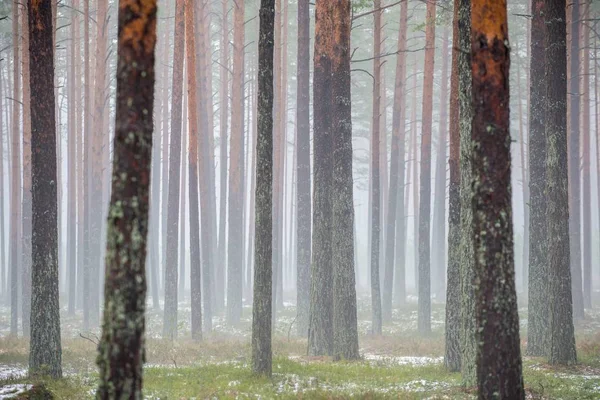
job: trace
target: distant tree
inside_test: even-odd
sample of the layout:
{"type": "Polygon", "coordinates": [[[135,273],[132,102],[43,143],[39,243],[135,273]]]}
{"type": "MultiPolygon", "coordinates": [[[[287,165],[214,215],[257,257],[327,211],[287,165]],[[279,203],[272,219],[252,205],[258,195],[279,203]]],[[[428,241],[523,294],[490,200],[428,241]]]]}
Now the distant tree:
{"type": "Polygon", "coordinates": [[[273,160],[273,90],[274,86],[273,79],[275,0],[261,0],[260,10],[259,49],[258,102],[258,111],[256,191],[255,247],[254,252],[255,260],[253,306],[252,341],[252,369],[255,374],[271,376],[272,366],[271,334],[272,328],[271,314],[272,300],[272,250],[273,160]]]}
{"type": "Polygon", "coordinates": [[[91,284],[90,279],[90,264],[89,227],[90,223],[89,202],[90,159],[89,154],[92,122],[91,105],[91,88],[93,84],[90,78],[90,41],[89,35],[90,31],[89,4],[90,0],[83,0],[84,12],[83,11],[84,49],[84,108],[83,112],[82,155],[82,175],[80,184],[82,185],[82,200],[81,210],[82,222],[80,225],[82,228],[82,248],[81,252],[82,264],[82,293],[83,325],[85,329],[89,329],[90,288],[91,284]]]}
{"type": "Polygon", "coordinates": [[[153,120],[155,70],[156,21],[157,7],[155,0],[146,1],[139,7],[126,0],[120,0],[119,5],[119,22],[116,113],[112,189],[108,220],[106,263],[105,301],[102,338],[99,348],[98,364],[100,369],[100,381],[96,398],[101,399],[142,399],[142,370],[144,361],[146,284],[145,264],[148,227],[153,120]]]}
{"type": "Polygon", "coordinates": [[[332,125],[333,147],[333,198],[332,202],[333,222],[332,244],[333,260],[333,314],[334,342],[333,353],[335,359],[355,360],[360,358],[358,342],[357,311],[354,259],[354,206],[353,201],[352,138],[351,91],[351,75],[350,64],[351,50],[350,43],[351,21],[351,0],[341,0],[336,2],[333,11],[334,23],[334,48],[332,60],[332,102],[333,118],[332,125]]]}
{"type": "Polygon", "coordinates": [[[370,145],[371,149],[371,181],[370,196],[371,220],[370,262],[372,317],[372,333],[379,336],[382,332],[382,312],[380,278],[380,243],[381,235],[380,230],[381,208],[380,159],[380,118],[381,52],[381,0],[374,0],[373,5],[374,15],[373,42],[373,74],[374,78],[372,102],[371,141],[370,145]]]}
{"type": "Polygon", "coordinates": [[[569,89],[570,101],[569,146],[569,159],[568,163],[569,177],[568,181],[569,187],[569,204],[570,256],[572,282],[573,310],[575,320],[584,319],[581,258],[581,189],[580,180],[581,176],[580,169],[580,105],[581,101],[580,84],[580,26],[581,22],[580,9],[580,0],[576,0],[571,3],[571,26],[570,39],[571,43],[570,72],[570,85],[569,89]]]}
{"type": "Polygon", "coordinates": [[[332,258],[332,207],[331,198],[333,178],[332,108],[331,99],[333,35],[334,23],[333,16],[333,2],[320,2],[315,5],[315,39],[313,85],[314,150],[313,155],[314,176],[313,207],[312,265],[308,341],[308,354],[313,356],[320,355],[331,355],[333,350],[333,281],[332,258]]]}
{"type": "Polygon", "coordinates": [[[297,268],[297,332],[299,336],[306,337],[308,333],[308,324],[310,301],[311,239],[311,176],[310,153],[310,97],[310,27],[309,0],[298,0],[298,42],[297,65],[297,121],[296,125],[297,183],[296,198],[297,208],[296,223],[297,237],[297,256],[296,260],[297,268]]]}
{"type": "Polygon", "coordinates": [[[547,142],[546,163],[546,200],[547,208],[546,215],[548,240],[547,249],[548,253],[549,287],[549,348],[548,355],[550,364],[574,364],[576,360],[576,353],[573,320],[573,307],[571,288],[570,245],[569,233],[568,182],[567,105],[567,94],[566,19],[566,0],[547,0],[545,9],[546,33],[546,60],[553,60],[545,65],[546,86],[545,103],[546,110],[545,117],[546,124],[545,129],[547,142]]]}
{"type": "Polygon", "coordinates": [[[27,4],[29,21],[28,28],[29,37],[30,77],[31,91],[37,95],[31,97],[30,108],[31,114],[32,217],[32,264],[31,333],[29,363],[30,374],[47,374],[55,378],[62,377],[61,359],[62,355],[60,328],[58,245],[57,202],[57,170],[54,83],[54,55],[52,39],[53,25],[51,0],[34,1],[29,0],[27,4]]]}
{"type": "Polygon", "coordinates": [[[435,34],[436,0],[427,2],[426,23],[426,42],[424,66],[423,95],[421,146],[421,159],[419,216],[418,221],[419,225],[418,244],[419,260],[418,283],[418,328],[421,333],[431,332],[431,286],[430,271],[431,267],[430,252],[430,228],[431,190],[431,145],[433,102],[433,83],[435,48],[435,34]]]}
{"type": "Polygon", "coordinates": [[[532,0],[531,8],[532,12],[531,47],[531,56],[536,62],[530,62],[530,99],[529,122],[529,144],[530,202],[529,207],[531,215],[530,220],[530,243],[528,285],[528,327],[527,354],[533,356],[542,356],[548,352],[547,340],[549,336],[548,330],[549,316],[549,304],[548,281],[549,273],[547,259],[547,243],[546,190],[546,139],[545,126],[546,122],[545,113],[545,82],[546,46],[545,40],[546,34],[545,9],[547,0],[532,0]]]}
{"type": "MultiPolygon", "coordinates": [[[[185,0],[177,0],[175,4],[175,18],[173,64],[171,122],[170,159],[168,159],[169,167],[168,203],[165,276],[165,299],[163,336],[171,338],[176,337],[177,323],[177,297],[178,263],[179,207],[181,158],[183,80],[184,49],[185,41],[185,0]]],[[[154,227],[158,232],[158,218],[156,218],[154,227]]],[[[153,171],[153,175],[159,177],[160,171],[153,171]]],[[[158,155],[159,144],[157,141],[156,146],[158,155]]],[[[166,163],[167,159],[162,161],[166,163]]]]}
{"type": "Polygon", "coordinates": [[[227,298],[227,322],[234,325],[239,323],[242,314],[243,246],[243,199],[244,129],[244,93],[243,89],[244,63],[244,13],[245,7],[244,0],[237,0],[234,5],[233,75],[231,95],[231,123],[229,183],[228,196],[228,239],[227,244],[228,248],[227,298]]]}
{"type": "Polygon", "coordinates": [[[478,347],[477,356],[477,379],[480,399],[525,399],[522,373],[514,264],[514,253],[511,198],[511,178],[509,98],[509,54],[506,1],[491,2],[473,0],[471,14],[472,34],[471,57],[473,116],[471,132],[473,152],[472,163],[473,179],[472,188],[473,236],[475,267],[476,318],[478,347]]]}
{"type": "Polygon", "coordinates": [[[449,167],[450,178],[449,185],[448,236],[447,284],[446,293],[445,338],[445,350],[444,363],[446,368],[451,371],[460,371],[461,365],[461,340],[460,336],[461,316],[460,267],[461,257],[460,244],[461,240],[460,223],[461,210],[460,187],[460,138],[459,85],[459,61],[461,57],[459,23],[460,2],[456,0],[453,4],[453,18],[452,57],[450,87],[450,113],[449,140],[450,144],[449,167]]]}

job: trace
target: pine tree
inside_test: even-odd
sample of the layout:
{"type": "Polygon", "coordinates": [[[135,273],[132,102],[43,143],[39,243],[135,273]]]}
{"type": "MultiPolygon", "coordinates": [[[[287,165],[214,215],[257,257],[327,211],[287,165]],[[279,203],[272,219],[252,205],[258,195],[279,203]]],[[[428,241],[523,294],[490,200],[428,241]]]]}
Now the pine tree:
{"type": "Polygon", "coordinates": [[[252,334],[252,369],[255,374],[271,376],[272,366],[271,334],[272,328],[272,266],[273,250],[272,246],[273,164],[273,93],[274,86],[273,79],[275,0],[261,0],[260,10],[259,47],[258,106],[258,115],[256,179],[256,195],[255,244],[254,253],[255,257],[252,334]]]}
{"type": "Polygon", "coordinates": [[[30,106],[31,111],[32,221],[32,262],[31,333],[29,363],[30,374],[47,374],[58,379],[62,374],[61,359],[62,355],[60,329],[57,203],[57,174],[54,78],[54,55],[52,39],[53,25],[51,9],[51,0],[36,1],[28,0],[29,34],[30,80],[32,94],[30,106]]]}

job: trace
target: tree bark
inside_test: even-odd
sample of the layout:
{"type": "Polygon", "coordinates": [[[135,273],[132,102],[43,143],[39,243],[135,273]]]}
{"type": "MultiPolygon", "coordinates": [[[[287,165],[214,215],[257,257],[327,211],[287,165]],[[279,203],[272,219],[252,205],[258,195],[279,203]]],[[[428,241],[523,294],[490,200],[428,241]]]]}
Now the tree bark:
{"type": "Polygon", "coordinates": [[[243,237],[242,232],[243,222],[243,185],[244,113],[244,92],[243,88],[244,66],[244,0],[236,0],[234,7],[233,75],[231,96],[232,102],[231,122],[230,161],[229,185],[228,242],[227,307],[227,322],[235,326],[239,323],[242,313],[242,291],[243,271],[242,267],[243,255],[243,237]]]}
{"type": "Polygon", "coordinates": [[[37,95],[31,97],[31,128],[32,230],[31,331],[29,366],[30,375],[42,374],[58,378],[62,377],[60,323],[57,207],[57,174],[54,75],[54,57],[52,38],[53,24],[50,0],[34,1],[28,0],[29,32],[29,52],[31,72],[30,79],[31,91],[37,95]]]}
{"type": "Polygon", "coordinates": [[[313,249],[308,341],[308,354],[312,356],[333,355],[333,299],[332,240],[332,204],[331,200],[333,179],[332,140],[332,108],[331,99],[333,35],[334,24],[333,15],[333,2],[317,2],[315,9],[315,36],[313,86],[314,150],[313,155],[314,177],[313,202],[313,225],[312,248],[313,249]]]}
{"type": "MultiPolygon", "coordinates": [[[[186,26],[186,13],[184,0],[177,0],[175,6],[175,18],[172,89],[170,158],[167,160],[163,159],[163,163],[169,163],[168,209],[167,224],[165,277],[165,298],[163,336],[172,339],[177,336],[177,300],[178,260],[179,208],[181,156],[182,114],[183,84],[184,44],[186,44],[185,30],[186,26]]],[[[158,217],[155,227],[158,231],[158,217]]],[[[155,171],[157,177],[160,171],[155,171]]],[[[168,101],[165,97],[162,101],[168,101]]],[[[188,63],[188,74],[190,68],[188,63]]],[[[156,147],[160,147],[158,142],[156,147]]]]}
{"type": "MultiPolygon", "coordinates": [[[[549,284],[548,290],[550,294],[549,307],[549,363],[554,364],[575,364],[576,354],[573,321],[573,312],[570,258],[569,211],[568,180],[571,173],[568,168],[567,117],[567,84],[565,79],[567,66],[566,53],[566,2],[562,0],[546,0],[546,60],[553,60],[545,65],[545,76],[550,77],[546,81],[546,106],[545,129],[547,141],[546,166],[546,195],[547,209],[546,213],[548,242],[549,284]]],[[[572,58],[577,56],[573,53],[572,58]]]]}
{"type": "Polygon", "coordinates": [[[333,11],[334,25],[334,44],[332,58],[332,103],[333,119],[332,123],[333,149],[333,232],[332,236],[333,266],[333,283],[334,343],[333,354],[335,359],[356,360],[360,358],[358,342],[357,307],[354,262],[354,234],[353,230],[354,220],[352,158],[351,74],[350,65],[351,0],[336,1],[333,11]]]}
{"type": "MultiPolygon", "coordinates": [[[[373,45],[373,71],[374,81],[372,94],[371,149],[371,178],[372,182],[371,187],[371,235],[370,258],[372,325],[372,333],[376,335],[381,335],[382,331],[382,312],[380,282],[379,260],[380,252],[380,208],[381,204],[380,195],[380,99],[381,90],[380,88],[381,80],[381,11],[374,12],[373,45]]],[[[373,9],[378,10],[381,8],[381,0],[374,0],[373,9]]]]}
{"type": "Polygon", "coordinates": [[[460,329],[461,325],[460,272],[461,253],[460,248],[461,238],[460,223],[461,219],[460,172],[460,133],[459,88],[459,61],[461,57],[459,23],[460,1],[454,1],[453,9],[452,59],[450,85],[450,115],[449,138],[450,146],[449,163],[450,183],[449,181],[448,244],[446,304],[445,327],[445,348],[444,365],[450,371],[461,371],[461,344],[460,329]]]}
{"type": "Polygon", "coordinates": [[[427,3],[426,26],[426,36],[424,68],[422,121],[421,138],[421,167],[420,176],[419,233],[418,249],[419,253],[418,290],[418,330],[422,333],[427,333],[431,331],[431,313],[430,242],[431,176],[431,146],[433,99],[433,83],[435,48],[435,33],[436,1],[432,0],[427,3]]]}
{"type": "Polygon", "coordinates": [[[273,91],[274,87],[273,78],[275,0],[261,0],[260,10],[259,47],[258,104],[258,109],[256,192],[255,247],[254,253],[255,257],[252,336],[252,369],[255,374],[271,376],[272,366],[271,334],[272,328],[271,318],[272,312],[272,247],[273,161],[273,91]]]}
{"type": "Polygon", "coordinates": [[[96,396],[100,399],[142,399],[142,369],[145,358],[145,308],[146,294],[145,265],[148,224],[153,122],[156,28],[157,1],[152,0],[136,5],[123,0],[119,4],[119,23],[116,112],[112,189],[109,211],[107,237],[105,302],[102,339],[99,349],[100,384],[96,396]]]}
{"type": "Polygon", "coordinates": [[[493,399],[497,398],[524,399],[525,395],[523,382],[519,335],[519,323],[515,283],[514,254],[511,197],[511,180],[509,94],[509,54],[506,1],[491,3],[481,0],[473,0],[471,12],[472,34],[471,57],[473,115],[471,136],[473,152],[472,165],[473,178],[472,184],[473,242],[474,247],[476,294],[476,312],[478,349],[477,354],[477,379],[480,399],[493,399]]]}

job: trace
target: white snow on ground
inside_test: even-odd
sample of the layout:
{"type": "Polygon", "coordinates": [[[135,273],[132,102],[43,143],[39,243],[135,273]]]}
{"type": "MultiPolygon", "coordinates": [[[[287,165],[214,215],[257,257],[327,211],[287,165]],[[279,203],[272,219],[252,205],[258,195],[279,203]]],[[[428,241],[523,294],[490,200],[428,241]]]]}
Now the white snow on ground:
{"type": "Polygon", "coordinates": [[[403,356],[399,357],[389,356],[384,356],[376,354],[371,354],[367,353],[363,355],[365,360],[377,365],[381,364],[402,366],[406,365],[415,366],[423,366],[435,364],[441,364],[443,361],[443,357],[423,357],[403,356]]]}
{"type": "Polygon", "coordinates": [[[15,398],[19,395],[24,393],[32,389],[33,385],[23,384],[12,384],[8,385],[0,386],[0,400],[7,399],[11,399],[15,398]]]}
{"type": "Polygon", "coordinates": [[[0,365],[0,380],[15,379],[22,378],[27,376],[27,370],[16,365],[0,365]]]}

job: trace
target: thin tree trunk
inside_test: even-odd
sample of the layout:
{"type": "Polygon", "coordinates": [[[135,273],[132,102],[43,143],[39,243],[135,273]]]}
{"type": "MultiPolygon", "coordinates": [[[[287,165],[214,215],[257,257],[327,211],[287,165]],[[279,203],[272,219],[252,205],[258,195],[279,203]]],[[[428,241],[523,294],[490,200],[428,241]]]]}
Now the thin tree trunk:
{"type": "Polygon", "coordinates": [[[146,244],[149,219],[150,174],[152,146],[155,63],[154,53],[156,42],[156,1],[152,0],[144,3],[144,7],[137,7],[123,0],[119,4],[119,27],[117,77],[117,91],[112,194],[110,203],[107,234],[105,305],[102,341],[99,347],[100,384],[96,396],[100,399],[142,399],[142,369],[144,360],[145,312],[146,289],[145,272],[146,244]]]}
{"type": "Polygon", "coordinates": [[[430,240],[431,176],[431,147],[433,100],[433,83],[435,48],[435,30],[436,2],[430,0],[427,4],[426,27],[426,42],[424,66],[421,142],[420,198],[419,209],[419,236],[418,247],[419,251],[418,318],[418,328],[421,333],[431,332],[431,291],[430,268],[430,240]]]}
{"type": "MultiPolygon", "coordinates": [[[[58,378],[62,377],[59,290],[58,240],[57,209],[57,175],[54,79],[54,50],[52,40],[53,24],[50,0],[34,1],[28,0],[29,27],[29,55],[31,62],[31,72],[30,79],[31,89],[35,96],[31,96],[31,150],[32,230],[31,311],[31,333],[29,363],[29,375],[42,374],[58,378]]],[[[28,29],[23,24],[23,30],[28,29]]]]}
{"type": "MultiPolygon", "coordinates": [[[[177,289],[178,273],[177,275],[179,229],[178,224],[179,220],[180,170],[182,162],[181,157],[182,114],[184,47],[186,43],[186,12],[190,11],[185,9],[187,3],[182,0],[177,0],[175,14],[173,66],[171,120],[171,130],[170,153],[171,157],[167,160],[163,159],[163,163],[169,163],[168,209],[162,212],[168,211],[167,222],[167,230],[165,276],[165,298],[163,336],[167,338],[174,339],[177,335],[177,314],[178,294],[177,289]]],[[[189,54],[188,57],[188,74],[192,72],[189,65],[189,54]]],[[[158,232],[158,217],[155,226],[158,232]]],[[[167,135],[167,131],[163,131],[163,135],[167,135]]],[[[195,86],[195,81],[191,84],[195,86]]],[[[155,144],[159,147],[159,143],[155,144]]]]}
{"type": "Polygon", "coordinates": [[[84,108],[83,131],[84,142],[83,147],[82,174],[83,197],[82,202],[85,204],[82,206],[83,214],[83,252],[82,256],[83,264],[83,283],[82,287],[83,291],[83,299],[82,303],[83,313],[83,325],[84,329],[89,329],[90,325],[90,290],[91,286],[90,235],[90,168],[91,126],[93,122],[91,111],[91,100],[90,89],[93,84],[90,80],[90,57],[89,34],[90,30],[89,17],[89,4],[90,0],[84,0],[84,6],[84,108]]]}
{"type": "MultiPolygon", "coordinates": [[[[549,309],[549,363],[554,364],[575,364],[576,355],[573,320],[573,312],[571,276],[569,244],[569,187],[568,180],[571,173],[568,169],[567,104],[567,82],[559,76],[566,76],[567,63],[566,56],[566,0],[547,0],[545,12],[546,28],[546,59],[553,61],[547,63],[545,68],[546,84],[546,124],[545,129],[547,141],[546,168],[546,189],[548,236],[549,283],[546,289],[550,292],[549,309]]],[[[572,53],[572,58],[577,58],[577,53],[572,53]]],[[[575,110],[571,110],[572,117],[575,110]]]]}
{"type": "Polygon", "coordinates": [[[296,117],[297,187],[296,193],[297,211],[296,217],[297,221],[296,227],[297,233],[297,318],[297,334],[302,337],[306,337],[308,333],[308,327],[310,299],[311,243],[311,176],[310,153],[310,97],[310,31],[309,0],[298,0],[298,38],[297,69],[297,113],[296,117]]]}
{"type": "Polygon", "coordinates": [[[477,370],[479,399],[503,398],[516,400],[525,398],[519,338],[519,322],[515,284],[514,253],[511,199],[512,195],[511,184],[509,74],[509,55],[507,10],[505,1],[489,3],[484,0],[473,0],[472,5],[472,34],[471,57],[473,114],[471,138],[473,150],[472,165],[473,176],[472,187],[473,236],[476,283],[476,317],[478,332],[477,370]]]}
{"type": "Polygon", "coordinates": [[[381,68],[381,16],[382,12],[378,11],[381,7],[381,0],[374,0],[373,7],[374,11],[373,68],[374,83],[372,92],[371,151],[371,178],[372,182],[371,193],[371,246],[370,250],[371,268],[371,291],[372,333],[376,335],[381,335],[382,331],[382,317],[379,264],[380,248],[380,207],[381,203],[380,198],[380,99],[381,90],[380,88],[381,68]]]}

